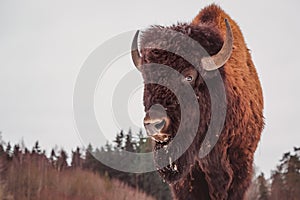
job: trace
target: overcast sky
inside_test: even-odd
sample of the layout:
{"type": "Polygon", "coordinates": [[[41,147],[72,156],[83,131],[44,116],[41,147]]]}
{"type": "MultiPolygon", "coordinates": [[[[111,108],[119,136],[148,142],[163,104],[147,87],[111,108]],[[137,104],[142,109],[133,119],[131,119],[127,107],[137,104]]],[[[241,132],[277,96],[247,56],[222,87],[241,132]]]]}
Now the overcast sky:
{"type": "MultiPolygon", "coordinates": [[[[152,24],[170,25],[177,22],[187,22],[192,20],[202,8],[214,1],[184,1],[176,2],[172,0],[132,1],[134,0],[120,1],[112,0],[104,1],[32,1],[0,0],[0,129],[5,140],[17,144],[23,137],[27,146],[32,146],[35,140],[39,140],[42,147],[49,149],[55,145],[70,149],[77,145],[82,146],[75,127],[72,104],[73,92],[76,79],[81,67],[92,51],[104,42],[114,36],[126,31],[145,28],[152,24]]],[[[293,146],[300,146],[299,121],[300,102],[298,49],[300,45],[299,1],[293,0],[283,1],[275,0],[257,1],[235,1],[223,0],[215,1],[240,25],[250,49],[262,83],[264,93],[266,126],[257,150],[255,160],[256,165],[267,174],[275,167],[284,152],[291,150],[293,146]]],[[[141,92],[137,89],[128,101],[128,108],[133,125],[127,124],[132,127],[142,126],[141,92]]],[[[116,66],[127,63],[129,68],[133,68],[128,55],[116,62],[116,66]]]]}

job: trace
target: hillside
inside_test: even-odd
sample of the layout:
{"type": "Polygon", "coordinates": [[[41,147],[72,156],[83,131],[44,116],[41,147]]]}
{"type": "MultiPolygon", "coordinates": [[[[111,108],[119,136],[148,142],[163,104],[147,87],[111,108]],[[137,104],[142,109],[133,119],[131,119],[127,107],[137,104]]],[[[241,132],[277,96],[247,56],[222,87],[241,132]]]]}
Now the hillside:
{"type": "Polygon", "coordinates": [[[124,200],[128,199],[133,200],[152,200],[153,198],[146,195],[146,194],[126,185],[115,179],[111,179],[107,176],[101,176],[97,173],[78,168],[73,168],[65,165],[55,166],[44,155],[34,151],[30,153],[28,152],[10,155],[1,148],[0,151],[0,168],[1,172],[0,183],[0,200],[54,200],[52,199],[60,200],[124,200]]]}
{"type": "MultiPolygon", "coordinates": [[[[106,166],[94,158],[110,152],[117,154],[126,151],[130,151],[139,153],[151,151],[150,142],[141,137],[133,137],[130,132],[126,135],[121,131],[116,137],[113,144],[107,143],[104,147],[98,148],[94,148],[90,145],[85,149],[76,148],[69,157],[67,152],[62,149],[58,150],[53,148],[49,156],[42,150],[37,141],[31,151],[23,145],[13,145],[0,140],[0,200],[94,200],[124,200],[128,199],[133,200],[137,199],[140,200],[156,199],[171,200],[171,195],[167,184],[163,182],[156,172],[140,173],[140,174],[121,172],[106,166]],[[67,162],[68,158],[71,158],[71,163],[67,162]]],[[[292,151],[284,153],[275,170],[272,171],[270,179],[266,179],[263,173],[257,170],[246,196],[246,200],[279,200],[283,199],[296,200],[300,199],[300,147],[294,147],[292,151]]]]}

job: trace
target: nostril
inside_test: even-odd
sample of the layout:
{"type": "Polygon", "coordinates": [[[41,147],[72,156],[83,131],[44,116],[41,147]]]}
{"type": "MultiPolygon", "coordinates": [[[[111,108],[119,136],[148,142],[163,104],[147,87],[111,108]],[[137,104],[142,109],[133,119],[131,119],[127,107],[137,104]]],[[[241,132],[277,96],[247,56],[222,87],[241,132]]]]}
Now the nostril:
{"type": "Polygon", "coordinates": [[[164,128],[162,127],[164,127],[166,122],[164,121],[166,120],[160,120],[162,121],[158,122],[154,125],[157,130],[160,130],[164,128]]]}

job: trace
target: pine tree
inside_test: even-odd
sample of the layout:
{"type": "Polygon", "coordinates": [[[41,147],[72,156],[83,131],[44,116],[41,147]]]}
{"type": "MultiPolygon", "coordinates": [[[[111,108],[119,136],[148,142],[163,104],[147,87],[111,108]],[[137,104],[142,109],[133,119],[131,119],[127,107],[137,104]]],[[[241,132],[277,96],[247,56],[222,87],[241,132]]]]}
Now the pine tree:
{"type": "Polygon", "coordinates": [[[0,157],[2,157],[5,153],[4,148],[2,144],[0,144],[0,157]]]}
{"type": "Polygon", "coordinates": [[[132,139],[132,133],[130,128],[127,135],[126,133],[125,146],[125,150],[130,152],[134,152],[135,150],[135,145],[136,145],[134,141],[132,139]]]}
{"type": "Polygon", "coordinates": [[[141,128],[139,131],[137,144],[136,145],[136,152],[141,153],[143,152],[144,153],[147,151],[144,151],[144,146],[147,140],[144,136],[141,128]]]}
{"type": "Polygon", "coordinates": [[[273,172],[272,178],[271,195],[271,199],[280,200],[278,199],[283,199],[296,200],[300,199],[300,152],[299,148],[294,147],[294,155],[289,152],[285,153],[280,161],[280,164],[275,172],[273,172]]]}
{"type": "Polygon", "coordinates": [[[91,144],[90,143],[86,149],[85,154],[85,159],[83,164],[83,168],[93,170],[91,171],[96,171],[97,169],[98,162],[94,155],[94,153],[95,153],[93,148],[91,144]]]}
{"type": "Polygon", "coordinates": [[[269,199],[269,195],[268,184],[264,176],[264,173],[262,173],[258,176],[257,180],[258,178],[259,192],[259,196],[258,200],[267,200],[269,199]]]}
{"type": "Polygon", "coordinates": [[[17,143],[15,146],[14,144],[13,155],[13,160],[18,161],[16,162],[21,162],[22,154],[20,147],[17,143]]]}
{"type": "Polygon", "coordinates": [[[57,162],[57,167],[58,171],[61,171],[68,167],[67,158],[68,158],[67,154],[65,150],[61,149],[59,157],[58,156],[57,160],[56,164],[57,162]]]}
{"type": "Polygon", "coordinates": [[[3,146],[5,145],[5,141],[4,143],[2,133],[0,130],[0,145],[3,146]]]}
{"type": "Polygon", "coordinates": [[[7,163],[8,161],[6,159],[6,154],[4,150],[4,148],[1,142],[0,145],[0,185],[3,184],[4,180],[5,175],[4,177],[4,175],[6,171],[7,167],[7,163]]]}
{"type": "Polygon", "coordinates": [[[108,152],[112,152],[113,151],[113,147],[112,146],[109,142],[108,140],[105,145],[105,151],[108,152]]]}
{"type": "Polygon", "coordinates": [[[280,170],[276,169],[278,170],[272,172],[272,176],[271,177],[272,181],[271,188],[271,192],[270,199],[275,200],[279,200],[284,199],[284,196],[286,196],[286,192],[284,187],[283,178],[282,174],[281,174],[280,170]]]}
{"type": "Polygon", "coordinates": [[[11,160],[12,156],[11,158],[12,151],[11,153],[12,148],[10,143],[9,141],[6,147],[6,156],[7,160],[11,160]]]}
{"type": "Polygon", "coordinates": [[[49,162],[50,160],[51,165],[55,168],[56,168],[56,164],[57,156],[54,149],[52,148],[50,155],[49,162]]]}
{"type": "Polygon", "coordinates": [[[119,134],[116,135],[116,139],[114,141],[116,144],[115,149],[119,151],[121,151],[123,148],[124,134],[122,129],[119,134]]]}
{"type": "MultiPolygon", "coordinates": [[[[292,156],[291,153],[288,158],[285,161],[286,168],[286,172],[284,173],[285,181],[286,186],[288,194],[290,195],[291,199],[300,199],[300,158],[296,151],[295,152],[292,156]]],[[[294,148],[295,151],[298,148],[294,148]]]]}
{"type": "Polygon", "coordinates": [[[72,151],[72,157],[71,166],[74,168],[82,168],[82,161],[83,163],[81,156],[80,149],[78,146],[75,151],[72,151]]]}
{"type": "Polygon", "coordinates": [[[34,146],[32,150],[32,154],[36,154],[34,153],[38,154],[41,154],[42,150],[41,152],[41,148],[38,141],[36,141],[34,146]]]}

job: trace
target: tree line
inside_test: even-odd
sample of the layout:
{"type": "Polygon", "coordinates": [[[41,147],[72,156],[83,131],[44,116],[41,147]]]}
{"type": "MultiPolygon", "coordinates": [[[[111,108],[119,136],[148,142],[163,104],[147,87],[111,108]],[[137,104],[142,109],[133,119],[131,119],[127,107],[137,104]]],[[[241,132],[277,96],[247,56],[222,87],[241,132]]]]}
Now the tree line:
{"type": "MultiPolygon", "coordinates": [[[[103,146],[94,148],[90,143],[85,149],[77,147],[72,151],[70,155],[63,149],[51,149],[50,153],[47,157],[46,151],[41,148],[37,141],[31,150],[26,147],[23,143],[12,145],[9,143],[5,144],[0,137],[0,198],[6,195],[6,199],[46,199],[45,197],[53,198],[54,193],[65,197],[62,199],[76,199],[75,197],[79,195],[88,194],[83,199],[95,199],[97,191],[92,184],[88,190],[87,184],[81,183],[86,181],[86,178],[82,177],[82,180],[72,180],[76,186],[71,191],[67,192],[61,191],[63,187],[59,186],[63,180],[70,179],[70,173],[76,173],[76,176],[88,172],[92,174],[99,175],[104,181],[104,185],[108,184],[112,185],[111,180],[117,180],[117,185],[124,184],[131,190],[136,191],[138,195],[145,197],[139,199],[148,199],[147,195],[157,199],[171,199],[171,195],[167,184],[163,182],[156,172],[140,173],[139,174],[122,172],[111,168],[100,162],[95,158],[109,153],[120,154],[124,151],[136,152],[137,153],[151,151],[151,142],[147,139],[143,137],[142,132],[133,135],[129,129],[128,133],[121,132],[117,134],[113,142],[108,142],[103,146]],[[81,187],[86,188],[86,192],[82,191],[81,187]],[[87,198],[89,193],[91,198],[87,198]]],[[[93,175],[89,175],[92,180],[96,179],[93,175]]]]}
{"type": "MultiPolygon", "coordinates": [[[[112,143],[107,142],[105,145],[99,148],[93,148],[91,144],[89,144],[85,152],[85,160],[82,167],[99,173],[121,181],[138,190],[140,190],[158,199],[162,199],[166,200],[171,199],[171,194],[168,185],[161,179],[156,171],[144,173],[131,173],[119,171],[111,168],[99,162],[97,158],[103,157],[110,158],[106,155],[116,156],[115,157],[119,156],[121,158],[122,153],[125,151],[137,153],[142,153],[151,152],[152,150],[151,140],[144,137],[141,130],[138,134],[133,134],[130,128],[126,133],[122,130],[118,133],[112,143]]],[[[73,160],[79,160],[80,156],[77,149],[77,153],[73,152],[72,161],[75,166],[82,164],[79,162],[74,164],[73,160]]],[[[142,163],[138,161],[140,160],[135,160],[131,165],[147,165],[147,163],[142,163]]],[[[120,165],[122,165],[122,161],[120,161],[120,165]]]]}
{"type": "MultiPolygon", "coordinates": [[[[94,199],[97,192],[99,193],[99,188],[92,183],[97,181],[96,176],[102,177],[102,187],[105,191],[100,195],[108,195],[104,192],[115,187],[112,180],[117,180],[119,185],[122,183],[126,185],[128,191],[134,190],[151,196],[156,199],[171,199],[171,194],[168,185],[158,176],[157,172],[139,173],[133,173],[121,172],[111,168],[98,161],[97,157],[99,158],[105,154],[120,155],[125,151],[140,153],[151,152],[152,148],[150,140],[143,137],[142,131],[135,135],[130,130],[127,132],[121,131],[117,133],[114,140],[100,147],[94,147],[90,144],[84,149],[78,147],[73,150],[70,155],[63,149],[58,150],[52,149],[48,157],[37,141],[31,150],[30,150],[22,144],[11,145],[0,140],[0,198],[6,195],[8,199],[41,199],[54,198],[55,191],[58,196],[65,196],[64,199],[74,199],[79,196],[79,199],[94,199]],[[68,184],[73,183],[73,188],[60,186],[64,181],[68,184]],[[91,183],[87,183],[88,179],[91,183]],[[8,198],[12,196],[15,198],[8,198]]],[[[283,199],[292,200],[300,199],[300,148],[294,147],[293,151],[284,153],[275,170],[272,171],[270,179],[266,179],[264,173],[261,173],[257,176],[254,175],[252,183],[247,193],[247,199],[252,200],[279,200],[283,199]]],[[[144,164],[136,160],[132,165],[144,164]]],[[[138,199],[148,199],[144,196],[138,199]]]]}
{"type": "Polygon", "coordinates": [[[283,154],[282,158],[276,168],[276,169],[271,172],[271,176],[269,180],[266,179],[264,173],[260,173],[253,181],[248,192],[248,199],[255,200],[300,200],[300,148],[294,147],[292,152],[288,152],[283,154]]]}

